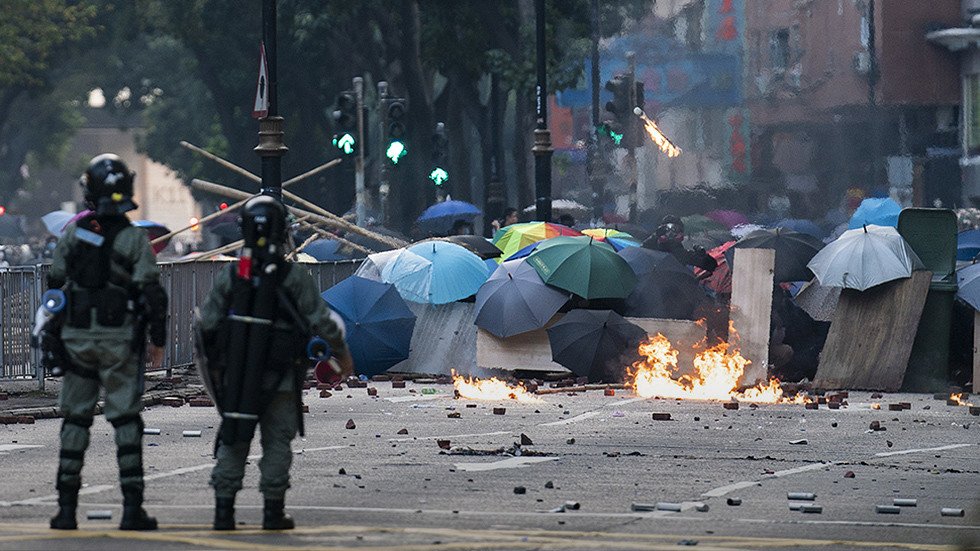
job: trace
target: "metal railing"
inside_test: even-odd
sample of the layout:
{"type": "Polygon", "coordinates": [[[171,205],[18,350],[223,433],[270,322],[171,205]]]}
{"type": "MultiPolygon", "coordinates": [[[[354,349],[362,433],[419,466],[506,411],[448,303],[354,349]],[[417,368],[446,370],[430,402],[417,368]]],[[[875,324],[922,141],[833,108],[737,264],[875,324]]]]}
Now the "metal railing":
{"type": "MultiPolygon", "coordinates": [[[[30,339],[35,313],[46,287],[48,265],[21,266],[0,270],[0,333],[2,340],[0,347],[0,379],[36,378],[42,389],[44,381],[38,351],[30,347],[30,339]]],[[[174,367],[185,367],[194,364],[193,311],[204,302],[213,285],[214,278],[228,263],[220,261],[160,263],[161,276],[160,281],[169,296],[168,337],[160,370],[166,370],[168,375],[174,367]]],[[[306,268],[317,282],[320,290],[325,290],[354,273],[361,260],[308,264],[295,264],[294,268],[306,268]]]]}

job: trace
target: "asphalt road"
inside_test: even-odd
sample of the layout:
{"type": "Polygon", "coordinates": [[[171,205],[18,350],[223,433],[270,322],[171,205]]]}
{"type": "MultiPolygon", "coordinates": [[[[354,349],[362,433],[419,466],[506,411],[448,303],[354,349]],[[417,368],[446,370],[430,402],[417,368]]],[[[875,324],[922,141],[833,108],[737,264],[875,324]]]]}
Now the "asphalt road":
{"type": "Polygon", "coordinates": [[[364,389],[349,389],[321,399],[315,390],[308,391],[307,437],[294,443],[293,485],[286,504],[300,526],[292,532],[262,532],[256,461],[252,461],[238,503],[239,530],[234,534],[210,532],[213,496],[207,484],[218,417],[214,409],[158,406],[143,412],[147,427],[162,429],[159,436],[146,436],[147,509],[161,521],[161,530],[150,533],[119,532],[120,501],[111,428],[100,416],[93,425],[77,532],[48,531],[47,520],[55,511],[54,480],[60,420],[40,420],[34,425],[0,425],[0,549],[190,549],[336,549],[354,547],[381,549],[675,549],[684,544],[711,549],[936,549],[980,544],[980,419],[926,395],[885,395],[881,410],[871,410],[869,393],[851,392],[847,409],[809,411],[798,405],[773,405],[727,411],[719,403],[640,399],[627,392],[546,395],[540,404],[470,402],[452,399],[452,386],[408,384],[408,389],[392,389],[389,383],[373,383],[380,395],[370,398],[364,389]],[[492,450],[517,443],[524,432],[534,443],[523,447],[534,455],[456,455],[459,449],[492,450]],[[787,492],[814,492],[822,514],[790,511],[787,492]],[[680,503],[682,511],[632,512],[632,503],[680,503]],[[916,499],[916,507],[902,507],[900,514],[877,514],[875,505],[891,505],[894,498],[916,499]],[[111,510],[112,520],[86,520],[88,511],[111,510]],[[887,411],[888,402],[912,401],[911,411],[887,411]],[[965,509],[965,517],[941,517],[942,507],[965,509]],[[672,421],[653,421],[652,412],[671,413],[672,421]],[[580,509],[554,512],[567,502],[578,502],[580,509]],[[202,430],[202,438],[182,437],[183,430],[202,430]],[[447,438],[455,448],[447,453],[436,443],[447,438]],[[868,431],[875,419],[887,430],[868,431]],[[727,505],[728,497],[741,499],[741,506],[727,505]],[[422,388],[436,388],[437,395],[421,394],[422,388]],[[492,409],[503,406],[507,413],[495,416],[492,409]],[[357,428],[344,429],[349,418],[357,428]]]}

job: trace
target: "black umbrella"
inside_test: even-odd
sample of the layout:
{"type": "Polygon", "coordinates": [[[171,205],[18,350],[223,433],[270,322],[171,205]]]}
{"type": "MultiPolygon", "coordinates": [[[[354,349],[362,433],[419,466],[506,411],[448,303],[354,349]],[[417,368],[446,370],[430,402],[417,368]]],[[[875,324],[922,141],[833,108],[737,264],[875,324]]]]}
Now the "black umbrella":
{"type": "MultiPolygon", "coordinates": [[[[808,281],[815,277],[807,265],[810,261],[824,246],[823,242],[816,238],[807,234],[777,228],[771,230],[765,229],[752,232],[737,242],[733,248],[752,248],[771,249],[775,250],[774,279],[775,283],[797,281],[808,281]]],[[[733,258],[728,258],[729,263],[733,265],[733,258]]],[[[734,254],[732,248],[728,250],[734,254]]]]}
{"type": "Polygon", "coordinates": [[[572,310],[558,322],[547,329],[553,360],[579,375],[589,377],[589,381],[622,381],[627,367],[639,359],[638,344],[647,337],[645,330],[627,321],[621,316],[610,310],[572,310]]]}
{"type": "Polygon", "coordinates": [[[630,316],[675,319],[693,319],[695,311],[708,298],[690,268],[683,265],[670,253],[635,247],[622,250],[619,254],[624,257],[637,274],[638,282],[632,293],[626,299],[625,314],[630,316]]]}
{"type": "Polygon", "coordinates": [[[447,238],[448,241],[453,242],[462,246],[473,252],[485,260],[499,257],[503,252],[491,242],[482,236],[476,235],[455,235],[447,238]]]}

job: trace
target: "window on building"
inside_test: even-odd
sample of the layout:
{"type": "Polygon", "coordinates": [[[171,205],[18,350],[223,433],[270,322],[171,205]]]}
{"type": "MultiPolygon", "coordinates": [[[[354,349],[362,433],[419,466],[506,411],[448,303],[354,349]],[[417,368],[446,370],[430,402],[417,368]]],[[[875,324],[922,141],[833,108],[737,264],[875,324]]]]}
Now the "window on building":
{"type": "Polygon", "coordinates": [[[776,74],[782,74],[789,68],[791,59],[790,38],[790,30],[784,28],[776,31],[772,34],[770,40],[771,52],[770,59],[772,68],[776,74]]]}
{"type": "Polygon", "coordinates": [[[700,52],[703,44],[703,30],[704,0],[698,0],[687,7],[684,11],[684,18],[686,19],[685,40],[686,45],[692,52],[700,52]]]}
{"type": "Polygon", "coordinates": [[[980,154],[980,74],[973,74],[965,77],[964,82],[964,106],[965,148],[968,154],[972,155],[976,154],[980,154]]]}

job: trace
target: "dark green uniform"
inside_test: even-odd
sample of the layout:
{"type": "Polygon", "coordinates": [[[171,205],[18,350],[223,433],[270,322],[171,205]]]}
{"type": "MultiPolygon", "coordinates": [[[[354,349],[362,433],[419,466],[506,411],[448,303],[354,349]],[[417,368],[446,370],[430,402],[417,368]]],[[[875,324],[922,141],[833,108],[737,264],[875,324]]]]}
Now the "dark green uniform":
{"type": "MultiPolygon", "coordinates": [[[[71,312],[61,334],[72,367],[65,376],[59,402],[64,419],[61,431],[61,446],[57,484],[61,493],[76,494],[81,485],[81,471],[100,387],[105,389],[105,417],[114,426],[121,485],[124,495],[131,491],[142,496],[143,486],[141,397],[142,391],[140,357],[136,343],[146,335],[136,335],[137,319],[135,309],[142,291],[150,285],[158,286],[159,271],[145,230],[131,226],[122,215],[113,218],[121,226],[111,243],[111,249],[102,257],[107,263],[105,286],[127,298],[120,313],[108,316],[99,314],[99,308],[105,304],[100,298],[99,291],[89,291],[80,285],[76,274],[87,267],[74,265],[84,261],[91,264],[93,256],[81,260],[76,254],[78,248],[88,246],[78,235],[80,228],[71,224],[57,244],[48,278],[50,288],[64,287],[71,312]],[[86,308],[78,304],[83,300],[89,302],[86,308]]],[[[164,344],[162,333],[153,338],[157,346],[164,344]]]]}
{"type": "MultiPolygon", "coordinates": [[[[259,489],[267,500],[282,501],[289,486],[289,474],[292,458],[290,442],[298,432],[300,419],[298,412],[300,407],[298,387],[305,371],[296,376],[288,369],[277,385],[265,389],[272,394],[269,402],[260,416],[259,422],[262,457],[259,463],[260,475],[259,489]]],[[[329,308],[319,294],[315,281],[301,265],[291,265],[288,273],[281,285],[314,334],[324,338],[330,345],[335,355],[346,355],[346,345],[339,327],[330,317],[329,308]]],[[[217,463],[212,472],[211,483],[217,498],[233,498],[242,487],[245,465],[250,445],[250,441],[241,441],[228,445],[220,442],[217,453],[217,463]]],[[[235,266],[230,266],[216,277],[212,291],[201,310],[201,327],[204,333],[214,332],[229,312],[235,266]]],[[[270,349],[271,362],[294,364],[297,356],[303,351],[270,349]]],[[[286,320],[277,317],[275,327],[285,330],[298,330],[286,320]]]]}

